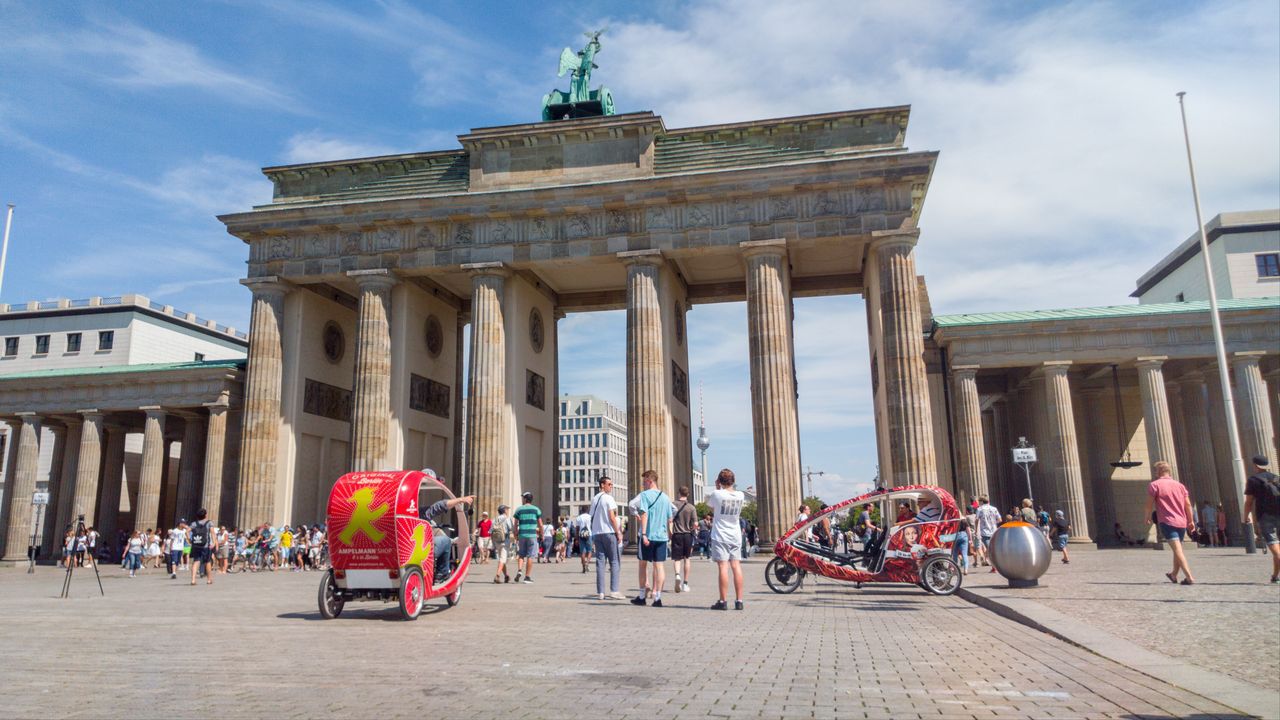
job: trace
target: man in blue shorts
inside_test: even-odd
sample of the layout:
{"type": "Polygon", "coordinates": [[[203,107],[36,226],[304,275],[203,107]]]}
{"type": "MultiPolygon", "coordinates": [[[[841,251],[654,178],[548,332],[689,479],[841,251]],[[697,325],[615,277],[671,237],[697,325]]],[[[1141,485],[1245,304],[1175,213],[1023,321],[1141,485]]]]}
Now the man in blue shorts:
{"type": "Polygon", "coordinates": [[[533,495],[529,491],[522,494],[523,504],[512,514],[517,525],[518,553],[516,582],[531,583],[531,571],[533,562],[538,556],[539,537],[541,537],[543,524],[541,510],[532,503],[533,495]]]}
{"type": "Polygon", "coordinates": [[[644,490],[633,499],[630,505],[639,520],[640,558],[639,566],[640,594],[631,603],[640,606],[645,605],[647,591],[652,590],[654,607],[662,607],[661,593],[665,582],[665,562],[667,558],[670,527],[672,519],[672,504],[668,495],[657,488],[658,476],[654,470],[646,470],[642,475],[644,490]],[[652,566],[652,581],[650,584],[647,571],[652,566]]]}

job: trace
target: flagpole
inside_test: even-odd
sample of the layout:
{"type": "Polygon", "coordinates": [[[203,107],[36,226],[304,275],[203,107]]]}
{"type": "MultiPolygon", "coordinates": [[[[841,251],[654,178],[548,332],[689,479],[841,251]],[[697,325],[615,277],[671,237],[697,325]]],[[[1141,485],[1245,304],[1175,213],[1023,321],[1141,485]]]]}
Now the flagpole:
{"type": "MultiPolygon", "coordinates": [[[[1205,233],[1200,200],[1193,161],[1184,101],[1185,92],[1177,92],[1179,102],[1200,244],[1208,291],[1219,378],[1225,408],[1225,412],[1232,457],[1233,474],[1236,497],[1228,500],[1239,508],[1243,498],[1246,482],[1245,467],[1242,455],[1233,394],[1229,378],[1223,334],[1212,266],[1207,238],[1205,233]]],[[[1257,552],[1253,526],[1241,513],[1242,529],[1246,552],[1252,554],[1257,552]]]]}
{"type": "Polygon", "coordinates": [[[15,205],[10,202],[7,206],[7,213],[3,238],[3,243],[0,247],[0,291],[2,291],[8,247],[9,243],[10,231],[15,205]]]}

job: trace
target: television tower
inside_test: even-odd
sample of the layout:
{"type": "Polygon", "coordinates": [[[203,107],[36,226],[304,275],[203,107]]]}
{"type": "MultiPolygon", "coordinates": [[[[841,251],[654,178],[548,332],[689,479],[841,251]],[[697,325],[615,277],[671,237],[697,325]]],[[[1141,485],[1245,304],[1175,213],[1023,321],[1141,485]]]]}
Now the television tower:
{"type": "Polygon", "coordinates": [[[696,443],[701,453],[701,470],[703,478],[703,488],[711,487],[707,471],[707,451],[711,443],[705,429],[705,411],[703,397],[702,383],[700,381],[699,386],[699,409],[700,413],[699,426],[699,435],[696,443]]]}

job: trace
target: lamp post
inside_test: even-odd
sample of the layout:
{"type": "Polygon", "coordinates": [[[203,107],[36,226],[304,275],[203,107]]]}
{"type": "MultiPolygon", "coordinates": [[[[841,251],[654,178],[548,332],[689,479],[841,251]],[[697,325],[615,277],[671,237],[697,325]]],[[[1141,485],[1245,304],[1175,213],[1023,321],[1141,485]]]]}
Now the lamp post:
{"type": "Polygon", "coordinates": [[[0,245],[0,290],[2,292],[10,233],[11,225],[15,206],[10,202],[7,207],[6,219],[2,245],[0,245]]]}
{"type": "MultiPolygon", "coordinates": [[[[1229,501],[1239,504],[1243,499],[1246,481],[1245,467],[1242,455],[1233,394],[1230,383],[1214,277],[1204,225],[1189,136],[1185,107],[1184,92],[1177,92],[1180,110],[1199,237],[1200,249],[1203,260],[1210,307],[1218,370],[1232,455],[1233,476],[1237,496],[1229,501]]],[[[1252,554],[1257,552],[1252,523],[1242,514],[1242,528],[1246,553],[1252,554]]]]}

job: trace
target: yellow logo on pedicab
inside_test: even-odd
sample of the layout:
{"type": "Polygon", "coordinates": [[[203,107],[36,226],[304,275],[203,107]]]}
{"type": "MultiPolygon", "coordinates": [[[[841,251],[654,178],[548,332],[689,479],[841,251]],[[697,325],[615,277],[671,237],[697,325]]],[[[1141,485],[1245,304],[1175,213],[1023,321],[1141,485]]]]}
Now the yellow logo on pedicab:
{"type": "Polygon", "coordinates": [[[414,528],[412,535],[413,547],[405,566],[414,565],[423,566],[424,561],[431,556],[431,545],[426,536],[425,529],[425,525],[419,525],[414,528]]]}
{"type": "Polygon", "coordinates": [[[374,497],[374,491],[370,488],[363,488],[354,492],[348,500],[356,505],[346,526],[339,535],[340,541],[344,544],[350,545],[356,534],[363,532],[372,542],[377,543],[381,542],[385,536],[384,532],[378,530],[373,524],[388,512],[389,506],[385,503],[376,508],[370,507],[374,497]]]}

